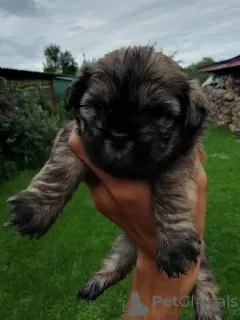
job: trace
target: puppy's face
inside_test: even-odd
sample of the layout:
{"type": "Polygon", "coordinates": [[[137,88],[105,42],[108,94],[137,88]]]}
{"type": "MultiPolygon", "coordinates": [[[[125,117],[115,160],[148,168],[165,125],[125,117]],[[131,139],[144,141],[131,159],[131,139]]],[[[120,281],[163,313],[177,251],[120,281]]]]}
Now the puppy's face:
{"type": "Polygon", "coordinates": [[[206,115],[206,111],[203,98],[198,88],[188,81],[177,65],[168,57],[160,53],[156,53],[152,47],[131,47],[126,49],[119,49],[108,54],[93,64],[82,67],[77,78],[68,88],[67,107],[75,109],[77,119],[80,125],[80,133],[89,159],[99,167],[116,176],[123,176],[145,178],[152,176],[158,171],[163,171],[180,156],[191,148],[200,132],[206,115]]]}

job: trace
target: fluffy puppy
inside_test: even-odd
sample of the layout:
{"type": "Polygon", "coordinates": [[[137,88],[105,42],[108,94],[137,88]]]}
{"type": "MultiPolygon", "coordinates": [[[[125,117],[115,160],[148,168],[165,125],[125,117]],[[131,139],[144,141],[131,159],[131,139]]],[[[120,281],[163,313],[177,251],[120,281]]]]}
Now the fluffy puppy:
{"type": "MultiPolygon", "coordinates": [[[[112,51],[94,63],[83,66],[67,91],[66,108],[74,110],[79,129],[86,152],[93,163],[114,176],[148,180],[151,184],[154,200],[154,210],[156,219],[157,249],[156,263],[160,272],[165,271],[171,279],[187,272],[201,257],[201,267],[198,280],[193,292],[197,320],[221,320],[221,313],[217,301],[216,290],[204,243],[200,243],[194,225],[194,215],[196,211],[197,199],[196,169],[202,153],[201,144],[207,112],[205,99],[197,83],[188,80],[173,60],[149,46],[135,46],[112,51]]],[[[76,157],[69,148],[67,143],[73,124],[71,123],[61,130],[56,139],[49,159],[41,171],[33,180],[27,189],[9,199],[12,206],[8,223],[13,226],[23,235],[39,237],[45,234],[57,217],[80,183],[84,181],[98,184],[98,179],[76,157]]],[[[123,279],[135,264],[138,248],[126,233],[122,232],[107,255],[101,268],[86,285],[81,288],[78,294],[79,298],[88,299],[95,299],[108,287],[123,279]]]]}

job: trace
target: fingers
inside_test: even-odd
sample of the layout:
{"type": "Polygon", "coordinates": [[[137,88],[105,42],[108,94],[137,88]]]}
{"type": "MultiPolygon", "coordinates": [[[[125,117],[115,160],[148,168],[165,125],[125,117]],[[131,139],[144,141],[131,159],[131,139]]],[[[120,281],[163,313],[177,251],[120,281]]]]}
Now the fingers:
{"type": "Polygon", "coordinates": [[[84,162],[86,166],[92,170],[99,178],[108,190],[111,195],[118,201],[119,200],[122,206],[134,203],[135,201],[139,199],[139,195],[143,194],[142,202],[148,196],[149,199],[151,196],[147,194],[150,192],[150,187],[145,183],[136,182],[131,180],[116,178],[103,171],[92,164],[88,158],[85,152],[81,138],[77,131],[77,125],[75,124],[72,132],[69,139],[69,145],[72,150],[76,155],[76,156],[84,162]]]}
{"type": "Polygon", "coordinates": [[[114,178],[105,172],[93,165],[88,158],[88,157],[85,152],[81,138],[78,133],[77,130],[77,125],[75,124],[74,126],[68,142],[70,147],[77,157],[83,161],[87,167],[89,167],[100,179],[105,185],[106,182],[106,185],[113,182],[117,183],[117,179],[114,178]]]}
{"type": "Polygon", "coordinates": [[[77,126],[75,123],[74,126],[68,142],[69,145],[71,149],[76,155],[78,157],[81,159],[82,158],[81,149],[80,144],[81,146],[81,141],[79,136],[77,132],[77,126]]]}

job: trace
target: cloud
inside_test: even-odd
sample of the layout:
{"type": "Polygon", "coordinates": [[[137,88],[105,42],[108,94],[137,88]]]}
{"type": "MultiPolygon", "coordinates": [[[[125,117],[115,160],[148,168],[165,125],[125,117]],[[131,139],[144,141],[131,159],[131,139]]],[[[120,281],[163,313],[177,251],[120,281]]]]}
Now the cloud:
{"type": "Polygon", "coordinates": [[[0,12],[1,12],[6,15],[27,16],[31,16],[40,15],[44,13],[44,9],[41,6],[41,2],[38,2],[34,0],[1,0],[0,3],[0,12]]]}
{"type": "Polygon", "coordinates": [[[240,27],[238,22],[240,14],[239,0],[231,0],[227,3],[221,3],[217,0],[203,0],[195,3],[191,0],[128,0],[123,1],[115,0],[83,0],[79,1],[73,0],[12,0],[10,5],[7,0],[0,0],[0,9],[1,28],[4,32],[0,37],[0,66],[41,70],[44,58],[43,56],[44,46],[52,42],[60,44],[62,48],[70,50],[76,58],[78,63],[82,63],[82,54],[84,50],[88,59],[98,58],[108,51],[123,45],[155,43],[166,52],[179,51],[178,58],[182,60],[187,64],[200,60],[203,56],[211,56],[218,60],[230,58],[240,53],[240,48],[238,36],[240,27]]]}

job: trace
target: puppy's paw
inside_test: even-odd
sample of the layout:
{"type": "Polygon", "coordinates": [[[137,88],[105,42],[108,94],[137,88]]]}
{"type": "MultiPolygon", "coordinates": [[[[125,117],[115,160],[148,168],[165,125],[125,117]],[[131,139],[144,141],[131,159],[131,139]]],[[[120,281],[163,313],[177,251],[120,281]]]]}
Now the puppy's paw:
{"type": "Polygon", "coordinates": [[[198,262],[198,258],[200,254],[200,241],[196,233],[191,231],[180,234],[160,234],[160,232],[157,236],[157,265],[159,272],[163,271],[167,274],[169,278],[177,278],[182,274],[186,274],[192,266],[198,262]]]}
{"type": "Polygon", "coordinates": [[[11,197],[7,200],[11,206],[8,219],[4,226],[10,226],[23,236],[27,236],[30,238],[38,238],[44,235],[47,231],[52,223],[52,219],[51,215],[49,211],[49,206],[42,201],[37,194],[26,189],[15,195],[11,197]]]}
{"type": "Polygon", "coordinates": [[[105,290],[104,286],[97,280],[97,279],[93,278],[91,280],[87,282],[84,286],[80,288],[77,295],[78,299],[89,300],[96,300],[105,290]]]}

